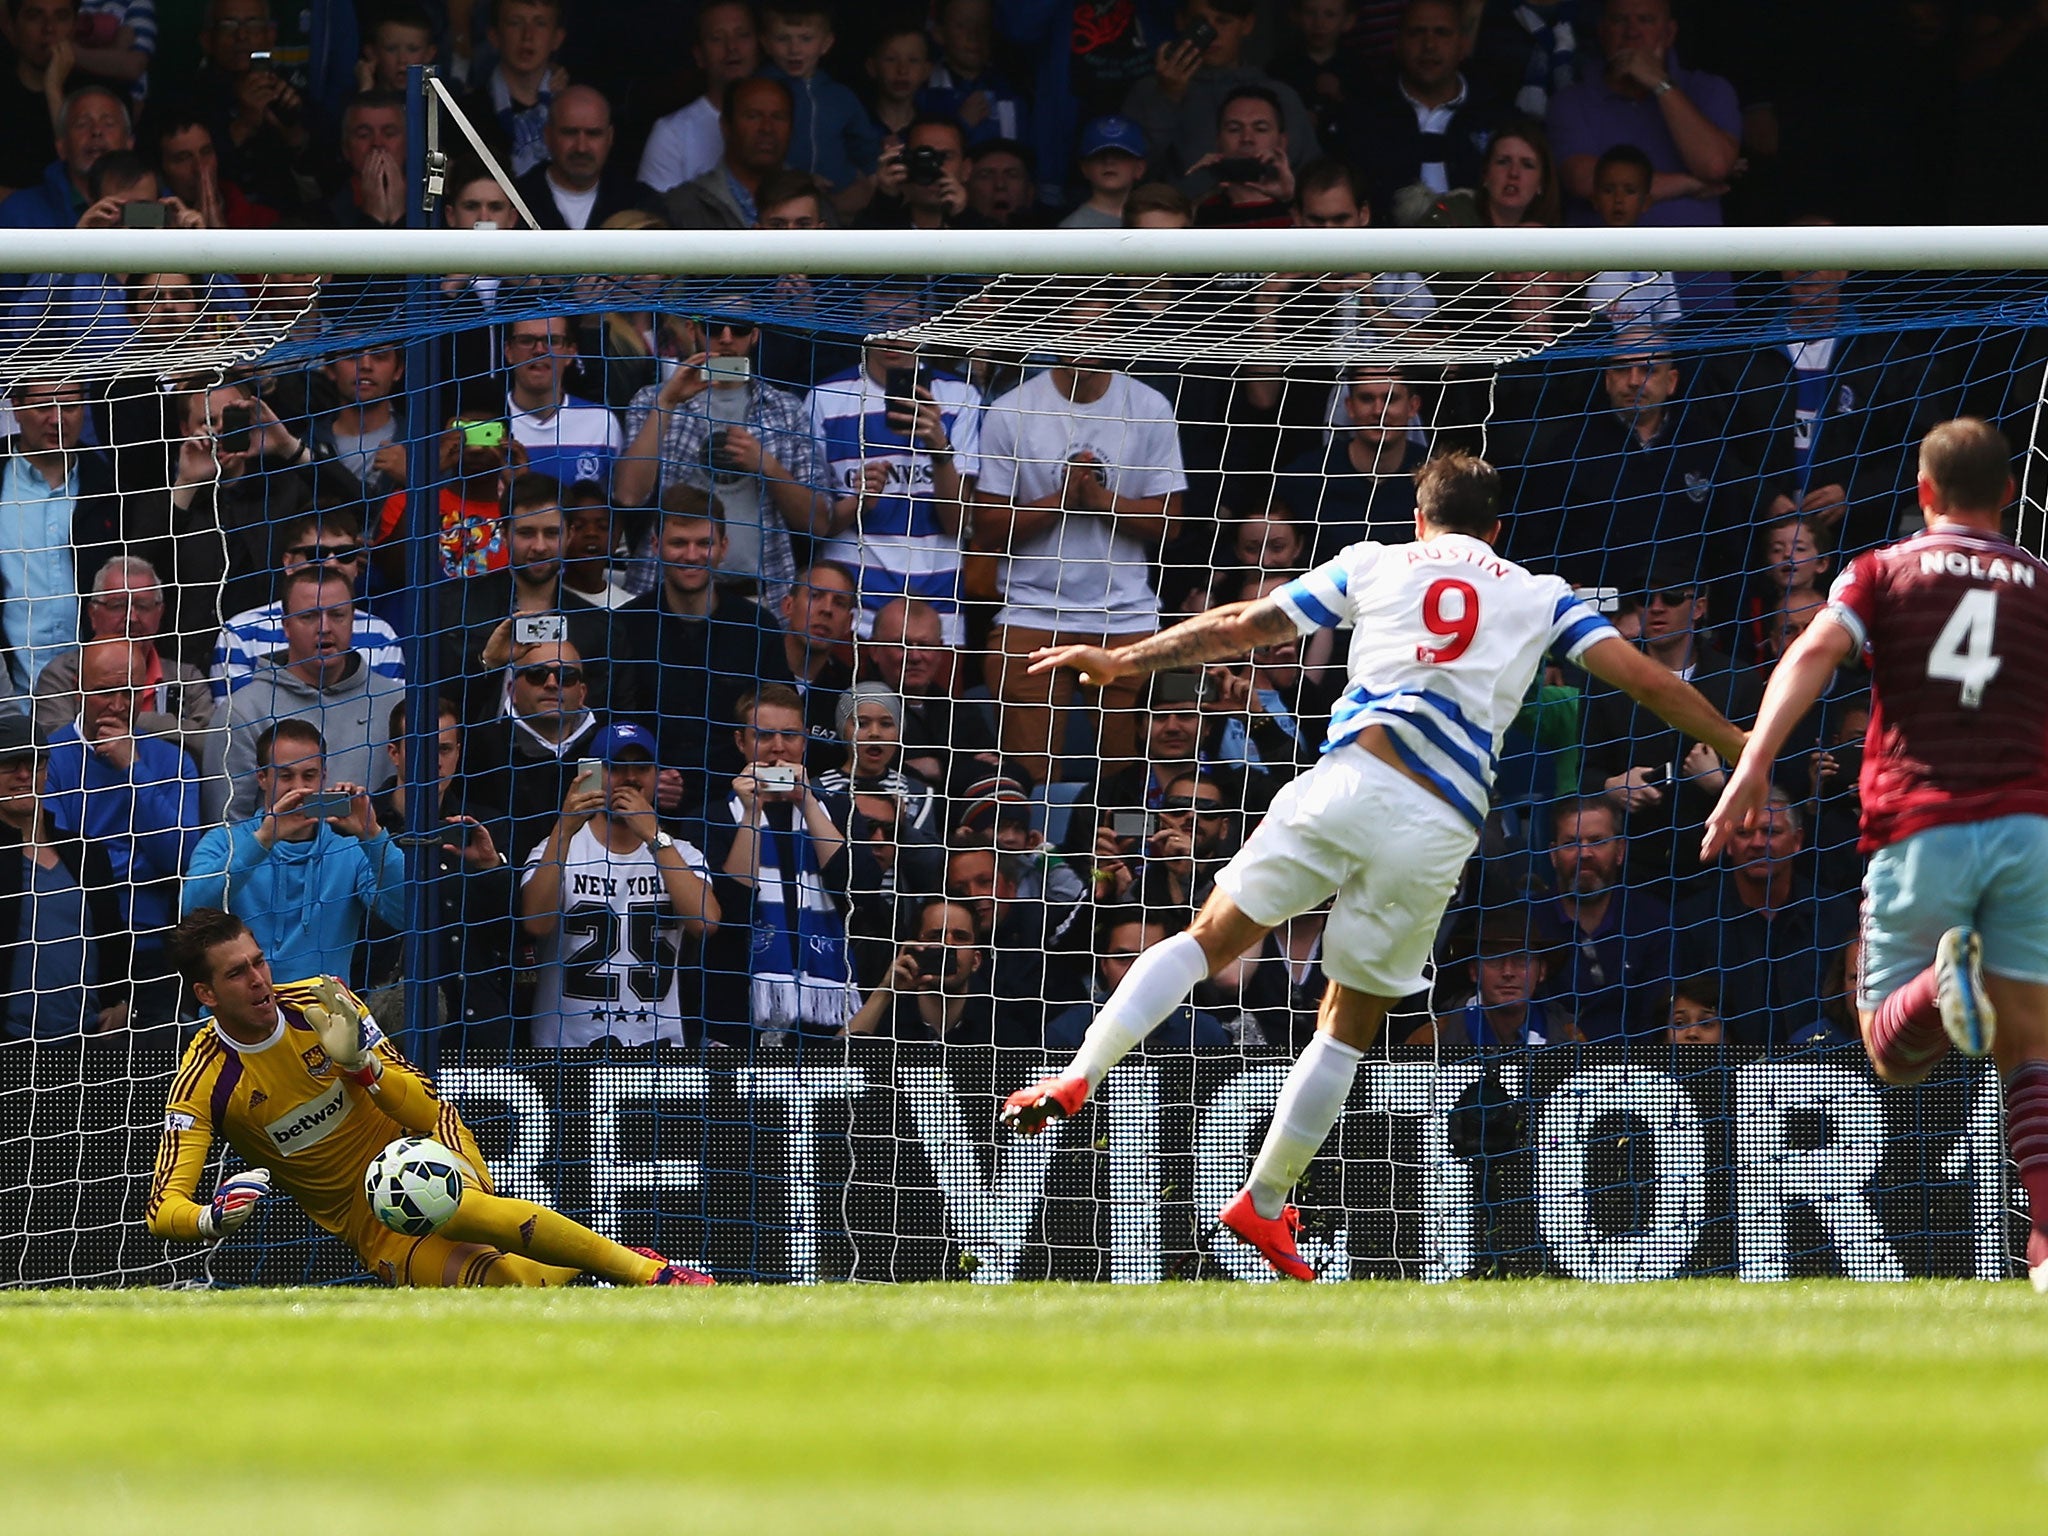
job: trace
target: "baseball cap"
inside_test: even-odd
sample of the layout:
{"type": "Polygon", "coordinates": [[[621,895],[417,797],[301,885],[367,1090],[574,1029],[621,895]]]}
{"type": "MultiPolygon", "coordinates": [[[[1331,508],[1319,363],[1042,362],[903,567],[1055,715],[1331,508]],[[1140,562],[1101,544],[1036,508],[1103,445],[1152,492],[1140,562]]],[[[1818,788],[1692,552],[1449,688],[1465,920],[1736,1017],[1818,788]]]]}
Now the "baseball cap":
{"type": "Polygon", "coordinates": [[[591,754],[607,763],[616,763],[622,760],[623,754],[633,751],[643,752],[649,761],[658,761],[655,737],[645,727],[629,722],[614,722],[603,729],[591,746],[591,754]]]}
{"type": "Polygon", "coordinates": [[[25,713],[11,712],[0,715],[0,758],[11,758],[40,749],[45,745],[42,733],[37,730],[31,717],[25,713]]]}
{"type": "Polygon", "coordinates": [[[1092,120],[1083,130],[1079,156],[1084,159],[1107,150],[1118,150],[1142,160],[1148,157],[1147,141],[1143,132],[1131,119],[1118,115],[1106,115],[1092,120]]]}

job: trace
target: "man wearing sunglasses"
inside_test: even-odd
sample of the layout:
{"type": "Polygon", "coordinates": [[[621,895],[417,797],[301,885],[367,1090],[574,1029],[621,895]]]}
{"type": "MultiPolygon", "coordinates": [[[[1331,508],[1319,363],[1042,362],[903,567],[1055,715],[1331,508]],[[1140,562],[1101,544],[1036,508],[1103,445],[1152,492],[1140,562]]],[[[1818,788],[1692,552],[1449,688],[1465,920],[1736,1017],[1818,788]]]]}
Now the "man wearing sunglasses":
{"type": "Polygon", "coordinates": [[[467,732],[462,743],[463,771],[450,801],[453,811],[486,819],[494,843],[517,865],[546,834],[558,815],[578,760],[594,755],[590,747],[607,723],[588,707],[588,686],[581,654],[571,642],[514,644],[506,689],[510,712],[467,732]]]}

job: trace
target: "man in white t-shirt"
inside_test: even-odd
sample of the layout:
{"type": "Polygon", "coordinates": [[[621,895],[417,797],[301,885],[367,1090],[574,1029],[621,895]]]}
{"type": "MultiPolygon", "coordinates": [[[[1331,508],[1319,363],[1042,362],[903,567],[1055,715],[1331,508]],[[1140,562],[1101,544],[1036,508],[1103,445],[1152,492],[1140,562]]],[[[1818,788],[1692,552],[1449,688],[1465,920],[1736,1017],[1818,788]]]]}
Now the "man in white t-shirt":
{"type": "Polygon", "coordinates": [[[726,87],[755,73],[761,62],[752,7],[741,0],[715,0],[698,11],[698,36],[691,53],[705,84],[704,94],[684,107],[659,119],[650,129],[638,170],[638,179],[655,192],[664,192],[716,168],[723,153],[720,120],[726,87]]]}
{"type": "MultiPolygon", "coordinates": [[[[1178,514],[1186,484],[1173,409],[1163,394],[1092,359],[1078,358],[1046,370],[994,402],[983,417],[975,531],[981,549],[1007,556],[1002,606],[990,638],[989,682],[1001,703],[1003,756],[1044,782],[1064,743],[1064,713],[1072,700],[1072,684],[1064,673],[1029,673],[1028,657],[1046,647],[1075,644],[1116,647],[1133,643],[1158,629],[1158,600],[1151,582],[1152,556],[1178,514]]],[[[1107,773],[1136,757],[1136,679],[1118,677],[1103,689],[1100,755],[1107,773]]]]}
{"type": "Polygon", "coordinates": [[[702,853],[661,828],[652,804],[657,772],[654,736],[640,725],[614,722],[598,734],[589,748],[593,755],[571,780],[558,822],[527,860],[519,896],[520,924],[539,946],[539,983],[530,1038],[537,1048],[586,1046],[607,1038],[626,1045],[684,1041],[681,965],[683,939],[698,940],[716,928],[721,914],[702,853]]]}
{"type": "Polygon", "coordinates": [[[616,415],[604,405],[567,394],[562,376],[578,354],[571,320],[562,317],[516,320],[506,327],[503,346],[509,377],[507,412],[514,438],[527,450],[527,470],[552,477],[565,486],[590,479],[608,485],[613,462],[624,448],[624,435],[616,415]]]}

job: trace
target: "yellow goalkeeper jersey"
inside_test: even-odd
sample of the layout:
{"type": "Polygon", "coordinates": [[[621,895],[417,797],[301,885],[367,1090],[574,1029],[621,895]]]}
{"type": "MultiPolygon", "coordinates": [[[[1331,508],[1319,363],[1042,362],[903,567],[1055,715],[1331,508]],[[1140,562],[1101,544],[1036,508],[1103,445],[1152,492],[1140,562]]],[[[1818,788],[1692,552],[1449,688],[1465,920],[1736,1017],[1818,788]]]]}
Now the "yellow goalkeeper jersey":
{"type": "Polygon", "coordinates": [[[383,1069],[374,1090],[361,1087],[336,1073],[302,1010],[316,999],[311,979],[277,985],[278,1024],[269,1039],[250,1046],[233,1041],[210,1020],[187,1047],[169,1093],[145,1220],[157,1236],[196,1239],[202,1206],[196,1195],[214,1137],[224,1138],[250,1165],[270,1168],[274,1187],[288,1194],[324,1230],[345,1237],[364,1204],[364,1175],[373,1157],[394,1139],[407,1135],[430,1135],[455,1148],[467,1139],[452,1106],[441,1105],[433,1082],[379,1034],[373,1021],[365,1024],[383,1069]]]}

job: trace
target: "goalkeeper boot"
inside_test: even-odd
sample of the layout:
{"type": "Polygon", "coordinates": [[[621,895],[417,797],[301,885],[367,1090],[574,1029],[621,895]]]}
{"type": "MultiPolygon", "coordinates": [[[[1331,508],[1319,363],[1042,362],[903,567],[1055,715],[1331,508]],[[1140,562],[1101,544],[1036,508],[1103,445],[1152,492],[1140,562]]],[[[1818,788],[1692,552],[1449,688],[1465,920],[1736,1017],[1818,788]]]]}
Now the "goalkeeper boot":
{"type": "Polygon", "coordinates": [[[663,1267],[646,1283],[651,1286],[714,1286],[717,1281],[708,1273],[668,1259],[657,1251],[647,1247],[635,1247],[631,1251],[658,1263],[663,1267]]]}
{"type": "Polygon", "coordinates": [[[1299,1254],[1294,1240],[1300,1223],[1298,1209],[1291,1204],[1285,1206],[1278,1217],[1268,1218],[1260,1215],[1254,1205],[1249,1190],[1242,1190],[1222,1208],[1219,1217],[1220,1224],[1259,1252],[1280,1275],[1299,1281],[1315,1281],[1317,1272],[1299,1254]]]}
{"type": "Polygon", "coordinates": [[[1973,928],[1959,925],[1945,932],[1938,943],[1935,960],[1936,1000],[1943,1028],[1954,1047],[1965,1056],[1982,1057],[1990,1051],[1995,1033],[1996,1013],[1986,991],[1981,962],[1981,940],[1973,928]]]}
{"type": "Polygon", "coordinates": [[[1078,1076],[1056,1077],[1044,1078],[1007,1098],[1000,1114],[1001,1124],[1023,1137],[1035,1136],[1054,1118],[1070,1118],[1078,1113],[1089,1097],[1089,1087],[1086,1079],[1078,1076]]]}

